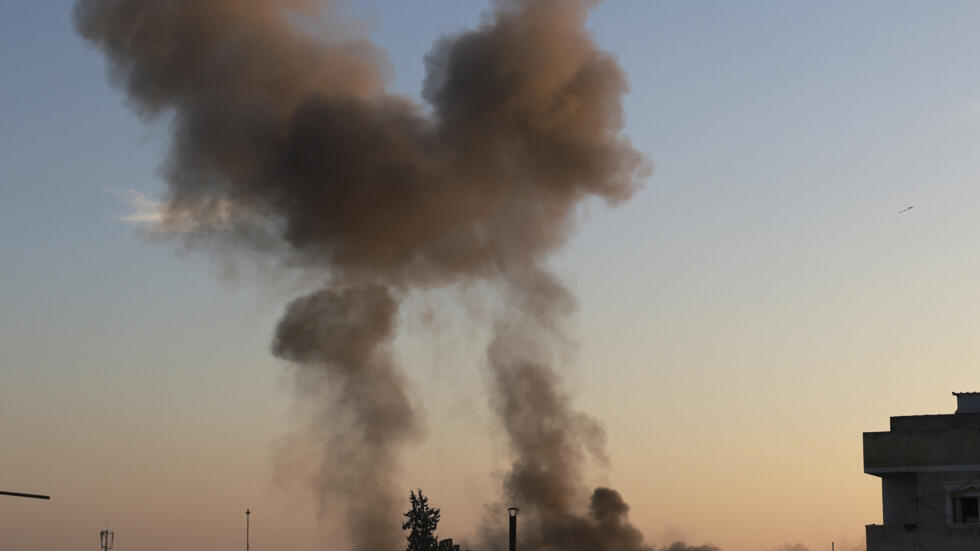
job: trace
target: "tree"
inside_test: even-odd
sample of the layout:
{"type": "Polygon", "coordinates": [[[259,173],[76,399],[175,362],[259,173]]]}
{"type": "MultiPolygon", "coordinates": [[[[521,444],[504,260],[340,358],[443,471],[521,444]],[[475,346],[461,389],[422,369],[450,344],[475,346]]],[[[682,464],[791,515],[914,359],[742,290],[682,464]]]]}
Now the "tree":
{"type": "Polygon", "coordinates": [[[403,514],[407,520],[403,523],[402,530],[411,530],[407,537],[408,543],[407,551],[437,551],[438,545],[438,540],[435,534],[436,528],[440,519],[440,509],[429,507],[427,498],[419,488],[417,496],[414,491],[410,493],[411,510],[403,514]]]}

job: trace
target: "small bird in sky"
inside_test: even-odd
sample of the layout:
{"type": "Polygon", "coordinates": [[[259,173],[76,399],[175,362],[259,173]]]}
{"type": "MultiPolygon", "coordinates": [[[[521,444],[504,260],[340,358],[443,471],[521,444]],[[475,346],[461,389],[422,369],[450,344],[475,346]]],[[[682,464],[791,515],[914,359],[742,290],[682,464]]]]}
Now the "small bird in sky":
{"type": "Polygon", "coordinates": [[[913,207],[914,206],[909,206],[905,208],[899,211],[898,210],[898,214],[901,214],[911,210],[913,207]]]}

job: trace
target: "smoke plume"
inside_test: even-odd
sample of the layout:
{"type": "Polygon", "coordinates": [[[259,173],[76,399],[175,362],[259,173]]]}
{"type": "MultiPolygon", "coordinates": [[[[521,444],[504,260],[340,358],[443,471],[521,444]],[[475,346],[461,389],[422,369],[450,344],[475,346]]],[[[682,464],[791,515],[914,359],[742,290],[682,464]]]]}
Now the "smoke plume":
{"type": "Polygon", "coordinates": [[[173,139],[162,173],[168,185],[157,230],[218,250],[243,248],[277,258],[284,266],[323,271],[325,288],[289,303],[276,331],[271,350],[298,367],[299,388],[321,404],[312,425],[325,450],[317,489],[322,500],[343,508],[355,550],[396,550],[400,540],[392,479],[401,445],[421,430],[400,373],[389,352],[401,297],[412,290],[480,280],[497,284],[514,308],[496,323],[487,361],[492,376],[491,403],[507,433],[515,458],[503,488],[505,498],[528,512],[522,530],[522,549],[648,550],[641,535],[627,520],[628,508],[616,491],[599,487],[590,498],[581,481],[586,458],[603,456],[602,426],[573,409],[560,381],[562,323],[575,301],[546,267],[547,255],[568,240],[577,204],[592,196],[614,203],[630,198],[649,168],[623,135],[622,99],[627,83],[614,58],[598,50],[584,26],[592,0],[499,0],[476,29],[439,40],[428,56],[422,104],[386,92],[384,56],[366,39],[337,32],[330,6],[314,0],[78,0],[74,14],[77,31],[106,54],[112,82],[124,89],[133,109],[142,117],[173,116],[173,139]]]}
{"type": "Polygon", "coordinates": [[[322,379],[314,381],[304,378],[302,388],[313,390],[313,399],[324,399],[318,412],[314,436],[323,440],[322,451],[325,455],[319,479],[323,492],[348,498],[350,535],[359,549],[387,549],[392,543],[391,511],[399,509],[392,491],[396,464],[393,449],[417,431],[401,374],[396,370],[385,346],[393,336],[396,302],[384,286],[361,286],[322,290],[291,302],[277,327],[272,348],[277,356],[304,366],[316,366],[322,379]]]}

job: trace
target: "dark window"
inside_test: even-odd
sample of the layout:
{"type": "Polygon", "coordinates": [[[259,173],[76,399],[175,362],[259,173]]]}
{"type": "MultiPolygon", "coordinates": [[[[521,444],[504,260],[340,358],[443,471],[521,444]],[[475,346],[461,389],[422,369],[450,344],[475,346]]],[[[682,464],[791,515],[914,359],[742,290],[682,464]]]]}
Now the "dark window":
{"type": "Polygon", "coordinates": [[[966,524],[975,524],[980,523],[980,498],[976,497],[959,497],[954,499],[954,508],[955,522],[966,524]]]}

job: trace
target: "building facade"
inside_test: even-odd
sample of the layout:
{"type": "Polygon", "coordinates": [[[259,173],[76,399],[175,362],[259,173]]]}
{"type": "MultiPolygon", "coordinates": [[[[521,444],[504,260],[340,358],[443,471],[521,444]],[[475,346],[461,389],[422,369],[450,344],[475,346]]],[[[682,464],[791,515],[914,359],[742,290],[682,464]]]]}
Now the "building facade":
{"type": "Polygon", "coordinates": [[[953,393],[957,400],[957,411],[952,414],[890,417],[890,431],[863,433],[864,472],[881,478],[882,488],[883,524],[866,526],[867,551],[947,551],[980,550],[980,393],[953,393]]]}

